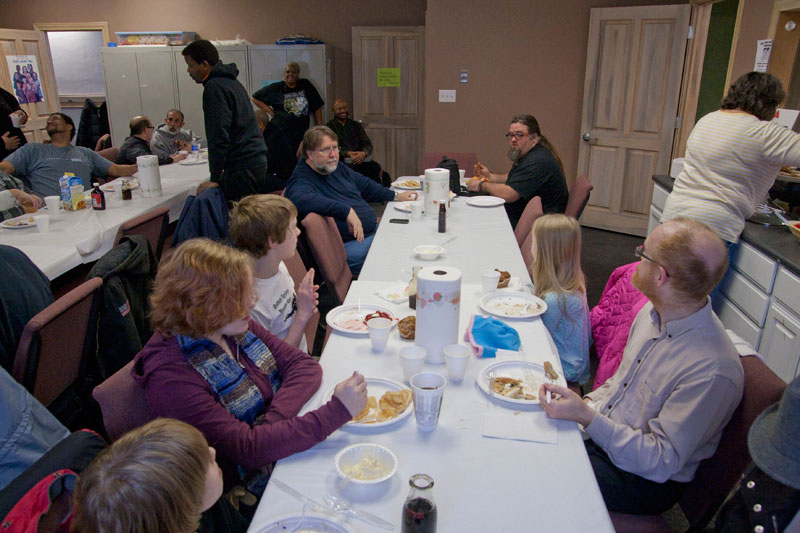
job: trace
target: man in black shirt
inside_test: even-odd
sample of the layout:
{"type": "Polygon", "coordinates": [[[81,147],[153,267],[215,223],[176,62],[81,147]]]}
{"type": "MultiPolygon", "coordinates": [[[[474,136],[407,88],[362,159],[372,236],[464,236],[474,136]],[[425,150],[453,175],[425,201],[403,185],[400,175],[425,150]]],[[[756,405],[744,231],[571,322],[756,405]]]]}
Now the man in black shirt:
{"type": "Polygon", "coordinates": [[[387,187],[391,185],[391,179],[388,173],[381,171],[381,166],[371,159],[372,149],[372,144],[362,124],[349,118],[349,107],[344,99],[338,98],[333,103],[334,118],[325,124],[336,133],[339,139],[340,156],[348,166],[357,172],[387,187]]]}
{"type": "Polygon", "coordinates": [[[490,173],[487,167],[479,163],[476,167],[476,179],[467,183],[468,190],[482,192],[505,199],[505,206],[511,225],[515,227],[527,204],[535,196],[541,196],[544,213],[564,213],[568,198],[568,191],[561,162],[554,147],[542,134],[536,119],[531,114],[513,117],[506,137],[509,143],[508,157],[514,163],[507,174],[490,173]]]}

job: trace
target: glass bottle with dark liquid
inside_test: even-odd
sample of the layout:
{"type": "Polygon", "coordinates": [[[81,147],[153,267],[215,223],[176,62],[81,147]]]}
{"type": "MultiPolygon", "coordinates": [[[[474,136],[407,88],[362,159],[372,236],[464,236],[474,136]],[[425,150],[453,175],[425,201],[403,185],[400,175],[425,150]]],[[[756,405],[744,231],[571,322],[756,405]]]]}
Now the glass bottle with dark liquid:
{"type": "Polygon", "coordinates": [[[436,533],[437,509],[433,496],[432,489],[434,481],[431,477],[425,474],[415,474],[408,480],[411,489],[403,507],[401,533],[436,533]]]}

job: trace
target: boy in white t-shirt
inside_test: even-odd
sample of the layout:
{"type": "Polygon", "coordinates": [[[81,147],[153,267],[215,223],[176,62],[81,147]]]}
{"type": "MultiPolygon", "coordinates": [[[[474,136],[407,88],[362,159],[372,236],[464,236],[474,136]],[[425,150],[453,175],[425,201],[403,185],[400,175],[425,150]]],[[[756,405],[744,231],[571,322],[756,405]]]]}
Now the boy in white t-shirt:
{"type": "Polygon", "coordinates": [[[302,350],[308,351],[304,335],[304,330],[318,303],[317,285],[313,284],[314,272],[313,268],[309,270],[295,292],[293,282],[283,261],[292,257],[296,252],[297,238],[300,233],[297,223],[297,210],[293,203],[285,197],[269,194],[247,196],[235,204],[230,214],[230,230],[234,244],[254,258],[254,274],[255,286],[258,291],[258,299],[252,311],[252,318],[275,335],[302,350]]]}

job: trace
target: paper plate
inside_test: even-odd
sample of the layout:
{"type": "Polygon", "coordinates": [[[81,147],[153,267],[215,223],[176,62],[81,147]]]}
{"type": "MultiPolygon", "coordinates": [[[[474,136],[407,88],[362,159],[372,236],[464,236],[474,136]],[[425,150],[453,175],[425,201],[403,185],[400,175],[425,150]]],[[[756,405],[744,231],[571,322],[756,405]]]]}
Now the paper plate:
{"type": "Polygon", "coordinates": [[[501,198],[493,196],[475,196],[466,198],[466,204],[471,206],[480,207],[493,207],[503,205],[505,202],[505,200],[501,198]]]}
{"type": "Polygon", "coordinates": [[[184,159],[180,161],[179,162],[180,165],[189,166],[196,165],[207,164],[207,160],[202,158],[198,160],[194,159],[190,157],[191,158],[184,159]]]}
{"type": "MultiPolygon", "coordinates": [[[[100,189],[106,192],[114,192],[113,181],[100,186],[100,189]]],[[[129,180],[131,187],[129,188],[134,189],[139,188],[139,180],[135,178],[129,180]]],[[[119,179],[121,178],[116,178],[119,179]]]]}
{"type": "Polygon", "coordinates": [[[257,533],[285,533],[293,531],[312,533],[351,533],[354,531],[351,527],[336,520],[331,516],[326,516],[321,514],[308,512],[304,515],[295,513],[283,516],[256,530],[257,533]]]}
{"type": "Polygon", "coordinates": [[[413,202],[395,202],[393,205],[394,209],[406,213],[411,213],[411,203],[413,202]]]}
{"type": "MultiPolygon", "coordinates": [[[[367,391],[368,396],[374,396],[377,402],[386,391],[397,391],[410,388],[397,381],[385,378],[370,377],[366,377],[367,391]]],[[[345,424],[344,428],[379,428],[389,426],[397,423],[403,420],[412,414],[414,409],[412,400],[404,411],[394,418],[379,422],[368,423],[351,421],[345,424]]],[[[323,397],[323,402],[328,402],[332,398],[335,387],[331,387],[323,397]]]]}
{"type": "Polygon", "coordinates": [[[369,335],[368,327],[363,322],[364,317],[368,314],[377,311],[381,311],[387,313],[395,323],[399,320],[394,315],[388,308],[373,304],[361,304],[361,312],[357,311],[359,307],[356,303],[355,305],[341,305],[329,311],[326,317],[326,323],[333,329],[341,333],[361,335],[369,335]]]}
{"type": "Polygon", "coordinates": [[[484,311],[493,315],[505,318],[514,318],[518,319],[534,317],[543,314],[547,309],[547,304],[541,299],[531,294],[515,291],[498,291],[484,295],[479,302],[480,308],[484,311]]]}
{"type": "Polygon", "coordinates": [[[422,187],[419,177],[415,176],[404,176],[399,178],[393,183],[392,182],[392,187],[403,190],[420,190],[422,187]]]}
{"type": "Polygon", "coordinates": [[[18,217],[6,220],[0,222],[0,227],[7,229],[14,230],[18,230],[32,228],[36,226],[35,222],[29,221],[35,214],[26,214],[18,217]]]}
{"type": "MultiPolygon", "coordinates": [[[[477,378],[477,384],[482,391],[489,396],[509,404],[520,405],[539,405],[538,392],[541,385],[546,382],[543,365],[529,361],[517,360],[505,360],[487,365],[479,374],[477,378]],[[493,372],[495,379],[502,377],[509,377],[523,381],[523,391],[530,394],[538,397],[534,400],[512,398],[504,396],[496,392],[490,391],[490,372],[493,372]]],[[[556,384],[566,386],[563,375],[559,375],[556,384]]]]}

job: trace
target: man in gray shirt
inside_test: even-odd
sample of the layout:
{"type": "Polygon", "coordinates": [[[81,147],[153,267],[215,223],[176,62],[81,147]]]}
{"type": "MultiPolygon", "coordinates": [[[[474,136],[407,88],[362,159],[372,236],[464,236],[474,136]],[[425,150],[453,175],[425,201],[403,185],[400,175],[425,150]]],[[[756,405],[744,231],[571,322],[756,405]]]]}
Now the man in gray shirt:
{"type": "Polygon", "coordinates": [[[153,154],[158,156],[160,161],[182,150],[189,152],[191,151],[192,131],[188,129],[184,129],[184,114],[178,109],[170,109],[165,119],[165,123],[159,124],[153,133],[150,145],[153,154]]]}
{"type": "Polygon", "coordinates": [[[65,172],[71,172],[77,177],[81,178],[85,189],[91,188],[93,175],[99,178],[129,176],[137,171],[137,165],[120,165],[114,164],[87,148],[70,145],[75,133],[74,123],[70,117],[61,113],[53,113],[47,119],[46,130],[51,140],[51,144],[29,143],[17,150],[0,163],[0,170],[26,180],[35,194],[42,197],[60,194],[59,180],[65,172]]]}
{"type": "Polygon", "coordinates": [[[657,226],[635,253],[641,260],[632,279],[634,286],[650,299],[634,319],[620,366],[615,374],[600,387],[582,398],[567,388],[546,384],[540,390],[540,398],[546,398],[546,390],[561,396],[549,403],[541,402],[550,417],[580,422],[591,440],[586,441],[587,451],[607,507],[611,511],[635,514],[658,514],[672,507],[694,475],[699,463],[715,453],[723,430],[741,400],[744,377],[738,354],[713,310],[708,296],[721,279],[727,267],[727,252],[722,240],[704,224],[686,219],[676,219],[657,226]]]}

